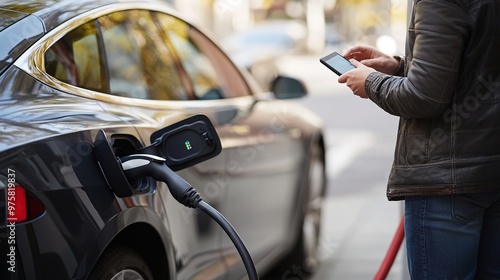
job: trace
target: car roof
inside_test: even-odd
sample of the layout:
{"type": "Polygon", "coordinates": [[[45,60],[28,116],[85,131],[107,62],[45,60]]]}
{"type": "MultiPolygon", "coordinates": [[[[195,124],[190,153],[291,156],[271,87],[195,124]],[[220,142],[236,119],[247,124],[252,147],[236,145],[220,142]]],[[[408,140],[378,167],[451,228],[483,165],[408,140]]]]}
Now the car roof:
{"type": "MultiPolygon", "coordinates": [[[[135,0],[30,0],[2,0],[0,3],[0,43],[0,75],[22,54],[35,42],[45,34],[69,19],[81,14],[102,6],[120,3],[139,2],[135,0]]],[[[167,4],[167,1],[151,0],[141,0],[141,2],[147,2],[167,4]]]]}
{"type": "Polygon", "coordinates": [[[8,23],[20,19],[22,15],[35,15],[41,19],[46,26],[47,31],[50,31],[53,27],[58,25],[62,22],[78,14],[83,13],[92,9],[103,5],[123,2],[125,1],[113,0],[80,0],[76,1],[72,0],[2,0],[0,4],[0,11],[5,12],[0,19],[0,27],[4,27],[0,31],[4,28],[8,26],[8,23]]]}

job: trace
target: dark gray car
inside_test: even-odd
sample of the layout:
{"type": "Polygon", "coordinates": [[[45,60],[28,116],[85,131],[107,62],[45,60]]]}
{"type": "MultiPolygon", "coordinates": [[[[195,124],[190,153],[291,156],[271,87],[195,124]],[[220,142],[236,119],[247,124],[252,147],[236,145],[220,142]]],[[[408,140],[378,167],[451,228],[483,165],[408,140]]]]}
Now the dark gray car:
{"type": "Polygon", "coordinates": [[[227,218],[245,243],[261,276],[273,270],[283,275],[294,266],[310,272],[318,244],[321,206],[325,183],[325,151],[321,120],[314,114],[289,99],[304,96],[305,88],[298,80],[280,76],[274,81],[271,94],[262,91],[245,71],[237,68],[206,33],[184,20],[182,16],[162,2],[140,1],[19,1],[0,2],[0,242],[1,279],[121,279],[127,275],[139,279],[242,279],[246,272],[237,251],[223,230],[205,214],[182,206],[173,199],[164,183],[147,178],[139,182],[131,182],[139,191],[128,197],[118,197],[109,186],[96,158],[94,143],[99,132],[104,131],[117,157],[132,154],[151,144],[151,133],[196,114],[206,115],[214,125],[222,144],[222,151],[218,156],[176,172],[197,189],[203,198],[227,218]]]}

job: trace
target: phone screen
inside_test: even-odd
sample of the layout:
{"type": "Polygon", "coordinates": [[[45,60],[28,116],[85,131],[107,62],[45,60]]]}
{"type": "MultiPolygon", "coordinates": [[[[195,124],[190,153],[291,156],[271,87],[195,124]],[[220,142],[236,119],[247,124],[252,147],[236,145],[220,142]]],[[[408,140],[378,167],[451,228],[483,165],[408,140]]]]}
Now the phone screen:
{"type": "Polygon", "coordinates": [[[327,66],[332,70],[339,75],[341,75],[350,70],[356,68],[349,61],[339,54],[335,52],[321,59],[321,62],[327,66]]]}

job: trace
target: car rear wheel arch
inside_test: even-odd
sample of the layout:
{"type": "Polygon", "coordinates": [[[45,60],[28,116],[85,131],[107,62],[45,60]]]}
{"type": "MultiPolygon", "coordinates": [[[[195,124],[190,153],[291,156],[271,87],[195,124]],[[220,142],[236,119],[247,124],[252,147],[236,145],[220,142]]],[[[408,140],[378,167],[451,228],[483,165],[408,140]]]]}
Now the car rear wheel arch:
{"type": "Polygon", "coordinates": [[[155,280],[157,277],[153,275],[146,260],[136,251],[128,247],[114,246],[105,251],[92,271],[87,279],[90,280],[115,280],[124,279],[147,280],[155,280]]]}
{"type": "Polygon", "coordinates": [[[99,257],[90,271],[90,275],[94,274],[96,270],[102,270],[98,265],[104,260],[101,258],[107,258],[117,252],[130,252],[131,255],[135,255],[144,261],[153,276],[153,279],[173,279],[174,271],[173,258],[171,253],[167,252],[169,241],[162,238],[157,229],[152,225],[145,222],[138,222],[129,225],[120,230],[113,238],[100,252],[99,257]]]}

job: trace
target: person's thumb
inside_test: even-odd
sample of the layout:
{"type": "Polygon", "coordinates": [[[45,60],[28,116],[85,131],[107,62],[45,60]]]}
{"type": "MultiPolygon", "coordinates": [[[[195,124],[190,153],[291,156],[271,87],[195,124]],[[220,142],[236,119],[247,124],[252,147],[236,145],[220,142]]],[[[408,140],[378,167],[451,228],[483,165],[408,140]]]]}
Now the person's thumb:
{"type": "MultiPolygon", "coordinates": [[[[341,83],[345,83],[347,81],[347,77],[346,73],[350,71],[348,71],[342,75],[338,78],[338,82],[341,83]]],[[[355,59],[349,59],[349,62],[357,68],[359,65],[363,65],[355,59]]]]}
{"type": "Polygon", "coordinates": [[[341,83],[345,83],[347,80],[347,76],[346,78],[345,72],[344,74],[338,77],[338,82],[341,83]]]}

